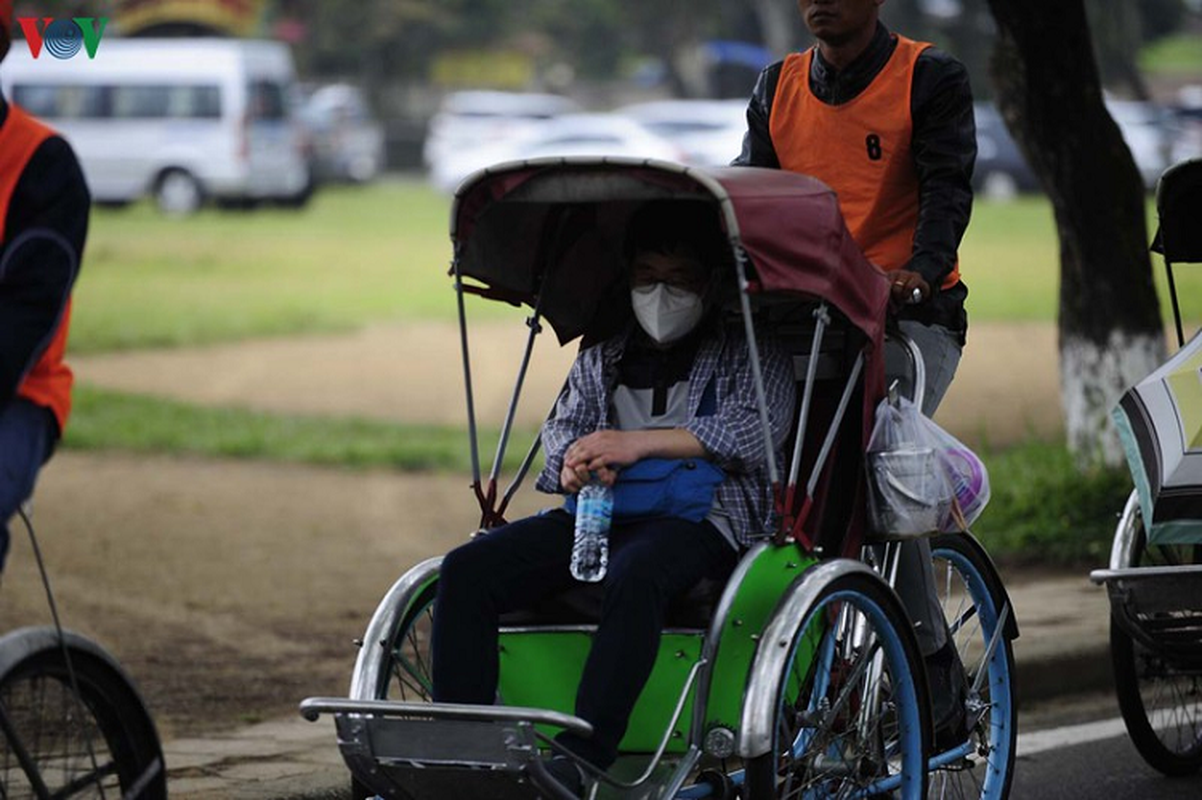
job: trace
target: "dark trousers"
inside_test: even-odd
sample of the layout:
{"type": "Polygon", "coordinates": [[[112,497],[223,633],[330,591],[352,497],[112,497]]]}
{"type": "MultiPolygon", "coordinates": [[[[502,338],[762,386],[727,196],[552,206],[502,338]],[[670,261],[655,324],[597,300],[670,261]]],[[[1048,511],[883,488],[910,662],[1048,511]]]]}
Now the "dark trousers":
{"type": "MultiPolygon", "coordinates": [[[[564,734],[558,741],[598,766],[607,767],[614,761],[630,715],[654,665],[666,609],[671,600],[705,578],[724,579],[737,563],[736,552],[712,525],[677,519],[661,519],[616,525],[610,536],[610,554],[601,619],[578,687],[575,714],[594,725],[594,736],[587,740],[564,734]]],[[[501,613],[526,607],[573,584],[569,569],[573,537],[573,517],[559,510],[513,522],[449,552],[441,567],[432,638],[435,701],[490,704],[495,700],[498,677],[498,620],[501,613]]]]}
{"type": "Polygon", "coordinates": [[[38,473],[53,451],[57,429],[55,419],[48,410],[23,398],[17,398],[0,407],[0,570],[3,569],[9,545],[8,521],[16,514],[22,503],[32,495],[38,473]]]}

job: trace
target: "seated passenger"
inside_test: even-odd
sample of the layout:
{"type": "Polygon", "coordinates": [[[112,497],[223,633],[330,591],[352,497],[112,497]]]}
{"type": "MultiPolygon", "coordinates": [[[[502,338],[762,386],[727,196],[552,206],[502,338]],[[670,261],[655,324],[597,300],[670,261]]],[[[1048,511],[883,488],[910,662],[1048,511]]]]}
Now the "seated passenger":
{"type": "MultiPolygon", "coordinates": [[[[768,529],[773,504],[748,345],[743,335],[723,328],[718,300],[719,270],[732,271],[715,212],[707,206],[653,200],[637,212],[628,239],[630,295],[635,319],[622,334],[580,351],[570,371],[568,389],[541,433],[547,463],[535,486],[546,493],[577,493],[592,475],[611,486],[624,468],[646,458],[707,459],[725,471],[707,516],[698,522],[675,517],[614,521],[601,617],[577,692],[575,713],[595,728],[591,739],[561,733],[558,742],[601,769],[614,763],[631,713],[653,667],[668,603],[704,579],[725,579],[736,565],[741,550],[768,529]]],[[[555,509],[505,525],[450,552],[442,564],[432,638],[434,697],[437,702],[489,704],[495,701],[498,678],[498,619],[502,613],[527,607],[574,584],[570,571],[574,519],[565,509],[555,509]]],[[[791,360],[775,342],[761,338],[759,344],[773,439],[778,452],[787,436],[796,395],[791,360]]],[[[550,760],[549,771],[578,791],[583,780],[573,763],[562,757],[550,760]]]]}

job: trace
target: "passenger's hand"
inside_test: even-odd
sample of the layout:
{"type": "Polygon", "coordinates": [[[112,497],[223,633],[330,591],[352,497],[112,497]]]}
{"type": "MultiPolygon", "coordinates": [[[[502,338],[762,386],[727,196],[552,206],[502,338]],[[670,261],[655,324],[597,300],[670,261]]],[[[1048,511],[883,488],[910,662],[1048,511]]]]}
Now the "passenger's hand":
{"type": "Polygon", "coordinates": [[[627,432],[615,430],[602,430],[582,437],[569,446],[564,457],[564,466],[561,472],[561,484],[567,491],[576,491],[590,479],[590,473],[607,485],[612,485],[616,478],[618,468],[634,463],[643,457],[638,432],[627,432]]]}
{"type": "Polygon", "coordinates": [[[926,301],[931,295],[930,286],[919,273],[906,270],[896,270],[889,273],[889,277],[891,281],[891,304],[896,310],[908,305],[915,305],[926,301]]]}
{"type": "Polygon", "coordinates": [[[561,471],[560,478],[560,484],[565,491],[570,494],[577,494],[593,477],[607,485],[612,486],[617,478],[618,470],[607,467],[603,467],[590,471],[585,467],[572,468],[565,465],[561,471]]]}

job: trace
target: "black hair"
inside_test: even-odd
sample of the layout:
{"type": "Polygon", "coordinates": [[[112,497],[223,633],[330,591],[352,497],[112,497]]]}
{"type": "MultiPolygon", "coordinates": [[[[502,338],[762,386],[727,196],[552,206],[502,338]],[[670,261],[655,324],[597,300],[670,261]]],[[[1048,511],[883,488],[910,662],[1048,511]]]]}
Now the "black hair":
{"type": "Polygon", "coordinates": [[[729,248],[721,227],[716,207],[710,202],[683,200],[652,200],[642,205],[632,217],[628,230],[624,250],[628,263],[637,251],[672,252],[682,247],[693,252],[709,270],[713,271],[727,262],[729,248]]]}

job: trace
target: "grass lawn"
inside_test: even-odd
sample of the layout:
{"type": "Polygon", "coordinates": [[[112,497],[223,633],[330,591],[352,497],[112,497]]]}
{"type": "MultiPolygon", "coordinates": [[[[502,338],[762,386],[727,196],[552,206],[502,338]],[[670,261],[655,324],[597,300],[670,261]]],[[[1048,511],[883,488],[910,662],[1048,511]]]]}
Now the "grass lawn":
{"type": "MultiPolygon", "coordinates": [[[[400,424],[359,419],[275,414],[237,408],[210,408],[139,395],[80,386],[75,393],[75,407],[65,443],[73,449],[179,453],[206,457],[245,458],[355,468],[379,468],[413,471],[424,470],[470,472],[471,464],[467,435],[463,428],[400,424]]],[[[533,431],[515,431],[506,456],[506,469],[516,469],[532,439],[533,431]]],[[[481,431],[481,468],[487,471],[496,446],[497,431],[481,431]]]]}
{"type": "MultiPolygon", "coordinates": [[[[1023,197],[1015,202],[977,202],[960,251],[961,270],[969,290],[967,306],[971,321],[1055,321],[1058,304],[1059,276],[1059,246],[1052,209],[1045,197],[1023,197]]],[[[1202,319],[1202,266],[1186,265],[1175,266],[1174,274],[1183,317],[1188,320],[1202,319]]],[[[1159,254],[1151,254],[1152,269],[1166,323],[1173,319],[1163,261],[1159,254]]],[[[1150,242],[1156,228],[1154,201],[1148,200],[1147,235],[1150,242]]]]}
{"type": "Polygon", "coordinates": [[[414,316],[444,316],[453,312],[453,296],[446,273],[451,251],[447,234],[448,200],[418,183],[381,183],[361,189],[336,187],[318,192],[309,208],[299,211],[269,209],[250,212],[208,210],[188,219],[164,219],[145,203],[126,209],[96,209],[93,214],[85,260],[76,293],[71,347],[79,353],[152,346],[178,346],[262,336],[353,328],[373,320],[414,316]]]}
{"type": "Polygon", "coordinates": [[[1202,70],[1202,42],[1196,33],[1180,33],[1160,40],[1141,49],[1139,55],[1139,65],[1142,70],[1150,74],[1163,75],[1178,75],[1197,76],[1202,70]]]}
{"type": "MultiPolygon", "coordinates": [[[[454,317],[455,305],[447,272],[451,250],[448,235],[449,199],[419,181],[386,181],[365,188],[335,187],[321,191],[304,211],[264,210],[247,213],[210,210],[185,220],[164,219],[145,203],[125,210],[97,209],[93,214],[89,242],[76,295],[71,349],[83,353],[152,346],[180,346],[254,337],[345,329],[380,320],[454,317]]],[[[1052,321],[1055,315],[1059,279],[1058,250],[1050,207],[1041,197],[1010,203],[978,203],[962,248],[961,265],[970,290],[969,311],[974,320],[1052,321]]],[[[1202,319],[1202,269],[1179,271],[1182,297],[1199,301],[1185,303],[1186,316],[1202,319]]],[[[475,302],[472,315],[503,314],[506,308],[475,302]]],[[[1157,256],[1157,277],[1164,281],[1157,256]]]]}

